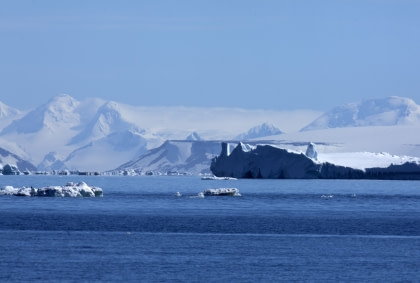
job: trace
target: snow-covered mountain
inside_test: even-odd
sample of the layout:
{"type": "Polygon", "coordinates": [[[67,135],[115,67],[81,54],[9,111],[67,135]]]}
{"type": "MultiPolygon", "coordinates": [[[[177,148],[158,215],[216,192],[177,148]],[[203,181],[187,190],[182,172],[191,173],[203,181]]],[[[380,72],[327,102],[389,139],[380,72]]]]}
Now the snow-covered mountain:
{"type": "Polygon", "coordinates": [[[290,112],[220,108],[155,107],[133,106],[95,98],[78,101],[65,93],[54,97],[47,102],[30,111],[14,115],[14,121],[9,123],[0,129],[0,146],[25,158],[31,162],[38,165],[41,170],[110,170],[137,157],[148,150],[158,147],[166,140],[184,140],[185,138],[193,140],[214,140],[229,139],[248,128],[253,124],[282,121],[287,117],[294,116],[293,123],[288,123],[288,126],[297,129],[315,118],[320,112],[305,110],[290,112]]]}
{"type": "Polygon", "coordinates": [[[82,147],[78,148],[68,155],[64,162],[67,169],[73,170],[92,171],[92,167],[96,169],[95,171],[104,171],[109,170],[111,165],[124,163],[136,156],[144,152],[148,149],[148,142],[150,141],[139,133],[127,130],[128,131],[114,132],[103,138],[89,142],[88,144],[82,147]]]}
{"type": "Polygon", "coordinates": [[[46,155],[53,151],[58,153],[62,156],[65,156],[75,149],[67,145],[70,139],[79,133],[83,123],[91,117],[98,110],[93,107],[94,103],[90,100],[86,102],[90,107],[86,107],[81,103],[68,95],[63,94],[54,97],[46,103],[41,105],[20,118],[15,120],[1,131],[0,137],[5,140],[12,140],[24,151],[23,155],[28,157],[32,163],[38,164],[44,159],[46,155]]]}
{"type": "Polygon", "coordinates": [[[382,99],[372,99],[354,103],[350,103],[336,107],[325,113],[308,125],[300,130],[303,131],[332,128],[355,127],[378,126],[411,125],[420,124],[420,106],[416,104],[412,99],[393,96],[382,99]]]}
{"type": "Polygon", "coordinates": [[[14,117],[22,113],[21,112],[20,110],[19,110],[9,106],[0,101],[0,120],[6,119],[12,117],[14,117]]]}
{"type": "Polygon", "coordinates": [[[0,131],[9,125],[14,120],[19,118],[24,115],[24,112],[9,106],[0,101],[0,131]]]}
{"type": "Polygon", "coordinates": [[[127,120],[123,116],[123,110],[121,106],[117,103],[112,101],[107,102],[98,109],[94,117],[79,134],[72,138],[69,144],[79,144],[93,139],[95,140],[103,138],[113,133],[118,132],[122,132],[126,131],[131,130],[138,132],[145,132],[141,129],[137,129],[135,124],[127,120]]]}
{"type": "Polygon", "coordinates": [[[187,136],[186,140],[189,141],[198,141],[202,140],[202,139],[197,132],[194,132],[192,133],[188,136],[187,136]]]}
{"type": "Polygon", "coordinates": [[[193,141],[179,140],[177,141],[167,141],[159,147],[151,150],[142,155],[138,158],[124,164],[115,169],[117,171],[134,171],[138,173],[157,172],[165,174],[170,172],[196,174],[209,174],[211,159],[220,153],[221,148],[220,141],[193,141]]]}
{"type": "Polygon", "coordinates": [[[253,139],[262,138],[270,136],[282,134],[283,132],[278,128],[272,124],[268,123],[263,123],[263,124],[253,127],[246,132],[239,135],[235,137],[235,139],[240,140],[246,140],[253,139]]]}
{"type": "Polygon", "coordinates": [[[80,103],[68,95],[60,95],[53,98],[47,103],[40,106],[26,115],[22,118],[14,121],[0,133],[3,135],[7,135],[8,133],[25,134],[43,132],[60,133],[64,126],[66,130],[79,124],[80,120],[80,115],[75,110],[80,103]]]}
{"type": "Polygon", "coordinates": [[[46,155],[45,156],[43,160],[38,164],[37,169],[41,171],[66,170],[67,168],[65,164],[62,160],[64,160],[64,158],[57,153],[55,152],[51,152],[46,155]]]}

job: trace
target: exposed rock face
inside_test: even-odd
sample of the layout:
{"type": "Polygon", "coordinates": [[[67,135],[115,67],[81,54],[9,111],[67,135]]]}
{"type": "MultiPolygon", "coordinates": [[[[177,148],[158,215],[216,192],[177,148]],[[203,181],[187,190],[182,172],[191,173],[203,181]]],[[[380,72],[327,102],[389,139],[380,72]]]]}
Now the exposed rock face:
{"type": "Polygon", "coordinates": [[[420,164],[416,163],[407,163],[400,165],[392,165],[386,168],[370,168],[363,170],[332,164],[327,162],[323,163],[317,162],[313,157],[317,155],[314,146],[309,146],[307,152],[312,158],[302,153],[288,150],[269,145],[259,145],[252,147],[239,143],[229,156],[227,150],[227,145],[223,142],[221,154],[212,160],[211,166],[211,170],[216,177],[249,178],[294,179],[405,179],[420,180],[420,164]]]}

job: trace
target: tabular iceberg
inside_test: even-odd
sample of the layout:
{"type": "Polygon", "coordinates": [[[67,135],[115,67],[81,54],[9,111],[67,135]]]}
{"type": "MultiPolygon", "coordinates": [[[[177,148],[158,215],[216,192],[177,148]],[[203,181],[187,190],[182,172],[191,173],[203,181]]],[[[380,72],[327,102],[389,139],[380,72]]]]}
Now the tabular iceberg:
{"type": "Polygon", "coordinates": [[[63,186],[50,186],[39,188],[28,187],[16,188],[12,186],[7,186],[0,188],[0,195],[30,196],[49,197],[103,197],[103,192],[101,188],[92,186],[88,186],[85,182],[80,182],[76,184],[70,182],[63,186]]]}
{"type": "Polygon", "coordinates": [[[308,156],[301,152],[284,149],[271,145],[259,145],[252,147],[239,143],[232,152],[228,154],[226,143],[222,143],[222,150],[221,154],[213,159],[210,168],[214,175],[218,177],[250,178],[291,179],[377,179],[420,180],[420,166],[419,162],[407,162],[399,165],[391,164],[385,168],[375,167],[362,169],[358,169],[326,162],[321,162],[317,160],[318,154],[313,143],[310,143],[307,152],[308,156]]]}

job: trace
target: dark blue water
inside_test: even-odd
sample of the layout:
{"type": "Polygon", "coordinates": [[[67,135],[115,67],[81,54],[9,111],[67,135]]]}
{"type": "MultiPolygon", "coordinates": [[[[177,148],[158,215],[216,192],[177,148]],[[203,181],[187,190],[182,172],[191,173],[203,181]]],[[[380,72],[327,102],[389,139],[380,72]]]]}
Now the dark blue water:
{"type": "Polygon", "coordinates": [[[282,180],[203,181],[196,177],[104,177],[0,176],[0,185],[26,186],[63,185],[69,181],[83,181],[104,189],[104,198],[33,198],[9,196],[0,196],[0,281],[14,282],[31,281],[53,282],[62,281],[78,282],[83,281],[203,282],[310,281],[317,282],[340,281],[414,282],[420,280],[420,181],[282,180]],[[235,187],[241,191],[242,197],[194,197],[206,188],[235,187]],[[180,191],[181,197],[173,196],[180,191]]]}

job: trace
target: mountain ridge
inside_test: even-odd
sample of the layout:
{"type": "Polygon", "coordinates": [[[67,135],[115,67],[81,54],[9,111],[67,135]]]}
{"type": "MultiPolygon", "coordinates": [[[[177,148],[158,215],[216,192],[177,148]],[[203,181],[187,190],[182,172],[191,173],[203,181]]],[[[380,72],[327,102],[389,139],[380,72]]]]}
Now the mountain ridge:
{"type": "MultiPolygon", "coordinates": [[[[54,97],[47,102],[28,112],[13,112],[6,118],[15,120],[0,131],[0,145],[12,152],[16,150],[30,162],[36,164],[41,168],[52,170],[65,169],[101,170],[102,171],[111,170],[138,158],[149,151],[158,148],[168,140],[202,140],[207,141],[241,139],[250,139],[261,140],[267,138],[274,140],[288,139],[308,142],[314,138],[303,133],[311,131],[303,131],[300,137],[296,135],[303,126],[313,124],[317,117],[330,117],[315,111],[271,111],[219,108],[157,107],[146,107],[127,105],[112,101],[106,101],[99,98],[90,98],[79,102],[66,93],[54,97]],[[293,128],[292,132],[283,132],[273,124],[288,128],[293,128]]],[[[343,124],[347,127],[354,127],[355,121],[359,128],[364,125],[361,121],[366,118],[365,125],[378,124],[393,125],[420,124],[418,113],[419,106],[409,98],[391,97],[384,100],[386,104],[381,104],[379,100],[373,100],[369,103],[364,102],[349,104],[344,109],[343,124]],[[344,119],[350,113],[351,119],[344,119]],[[354,113],[358,114],[353,120],[354,113]]],[[[417,152],[411,146],[410,153],[417,152]]],[[[0,118],[1,123],[7,119],[0,118]]],[[[335,143],[331,138],[329,144],[335,143]]]]}

